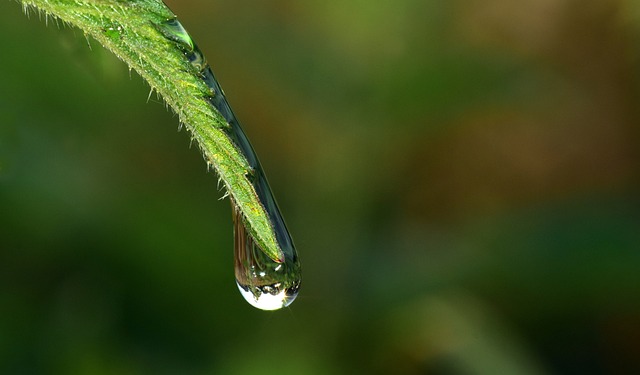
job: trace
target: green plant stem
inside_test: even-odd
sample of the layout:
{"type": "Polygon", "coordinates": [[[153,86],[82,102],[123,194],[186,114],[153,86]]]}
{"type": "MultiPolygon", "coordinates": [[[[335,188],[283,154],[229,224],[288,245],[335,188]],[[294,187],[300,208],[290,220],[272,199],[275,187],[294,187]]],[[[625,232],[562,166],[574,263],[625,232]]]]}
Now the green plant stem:
{"type": "Polygon", "coordinates": [[[26,13],[37,12],[46,18],[53,17],[78,28],[95,39],[125,62],[143,78],[166,102],[178,115],[181,122],[189,131],[203,153],[208,164],[214,167],[232,199],[243,215],[246,225],[259,247],[273,260],[283,259],[282,251],[278,244],[273,226],[266,211],[249,179],[251,168],[247,160],[224,131],[229,125],[222,116],[207,100],[211,95],[211,91],[174,41],[167,39],[158,29],[158,25],[176,17],[160,0],[21,0],[26,13]]]}

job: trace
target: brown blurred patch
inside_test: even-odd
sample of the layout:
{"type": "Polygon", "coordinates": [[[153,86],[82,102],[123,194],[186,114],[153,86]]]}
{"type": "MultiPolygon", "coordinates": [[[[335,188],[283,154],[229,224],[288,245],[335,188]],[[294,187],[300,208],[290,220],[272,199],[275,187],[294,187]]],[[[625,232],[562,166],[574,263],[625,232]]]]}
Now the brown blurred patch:
{"type": "Polygon", "coordinates": [[[553,78],[551,84],[540,89],[532,102],[519,105],[500,103],[464,114],[435,139],[432,134],[413,141],[414,149],[408,167],[413,175],[405,201],[405,208],[415,216],[438,217],[442,215],[455,217],[469,212],[491,210],[531,202],[535,202],[604,189],[625,189],[637,179],[638,150],[636,125],[640,123],[635,104],[638,96],[634,86],[636,77],[632,59],[633,47],[621,20],[621,3],[614,1],[531,1],[512,3],[502,1],[472,2],[460,9],[459,33],[468,43],[495,53],[518,55],[531,65],[533,71],[553,78]]]}
{"type": "Polygon", "coordinates": [[[578,111],[565,107],[566,113],[549,113],[536,118],[528,117],[524,114],[506,111],[473,115],[461,122],[456,131],[446,135],[428,148],[417,145],[416,170],[420,172],[406,203],[410,210],[419,215],[455,215],[468,211],[499,209],[503,207],[597,189],[615,188],[624,185],[634,173],[634,157],[628,135],[620,124],[607,118],[607,112],[589,111],[585,102],[578,111]]]}

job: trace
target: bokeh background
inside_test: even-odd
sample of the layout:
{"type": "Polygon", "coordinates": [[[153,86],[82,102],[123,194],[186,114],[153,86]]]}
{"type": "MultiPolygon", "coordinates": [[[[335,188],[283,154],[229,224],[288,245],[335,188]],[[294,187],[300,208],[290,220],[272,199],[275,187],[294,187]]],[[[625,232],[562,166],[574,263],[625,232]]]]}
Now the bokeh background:
{"type": "Polygon", "coordinates": [[[366,0],[293,1],[289,0],[167,0],[206,54],[263,163],[303,260],[303,287],[296,303],[280,312],[260,312],[243,301],[233,280],[231,212],[202,158],[173,114],[154,96],[147,102],[148,86],[119,61],[79,31],[25,15],[16,1],[0,1],[0,362],[3,374],[640,374],[640,3],[635,0],[366,0]]]}

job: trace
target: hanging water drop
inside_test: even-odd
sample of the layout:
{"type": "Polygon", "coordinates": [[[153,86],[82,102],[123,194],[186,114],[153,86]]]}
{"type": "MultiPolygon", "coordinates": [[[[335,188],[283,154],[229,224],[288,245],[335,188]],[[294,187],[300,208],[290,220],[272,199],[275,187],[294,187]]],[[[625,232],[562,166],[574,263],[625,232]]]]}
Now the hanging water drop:
{"type": "Polygon", "coordinates": [[[277,262],[268,257],[255,243],[244,225],[242,216],[232,200],[234,231],[234,267],[237,286],[247,302],[258,309],[267,310],[276,310],[287,306],[293,302],[298,294],[301,281],[301,268],[296,251],[292,246],[283,249],[284,257],[284,262],[277,262]]]}

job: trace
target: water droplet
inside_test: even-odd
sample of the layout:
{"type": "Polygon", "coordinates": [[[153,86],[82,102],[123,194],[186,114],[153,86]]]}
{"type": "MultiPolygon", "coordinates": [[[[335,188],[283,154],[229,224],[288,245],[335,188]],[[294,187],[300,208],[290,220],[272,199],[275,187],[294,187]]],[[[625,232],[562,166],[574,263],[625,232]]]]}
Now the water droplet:
{"type": "Polygon", "coordinates": [[[119,24],[118,23],[114,23],[110,25],[102,28],[103,33],[110,39],[115,40],[119,39],[122,37],[121,32],[123,31],[123,27],[119,24]]]}
{"type": "Polygon", "coordinates": [[[158,30],[168,39],[178,44],[191,65],[199,72],[203,72],[207,65],[206,61],[203,54],[182,25],[176,18],[172,18],[163,22],[157,26],[158,30]]]}
{"type": "Polygon", "coordinates": [[[203,80],[210,90],[216,99],[217,100],[221,100],[222,96],[223,96],[221,87],[215,77],[212,70],[208,64],[202,71],[201,74],[203,80]]]}
{"type": "Polygon", "coordinates": [[[184,50],[194,51],[194,44],[190,36],[176,17],[165,21],[158,25],[158,30],[167,38],[181,45],[184,50]]]}
{"type": "Polygon", "coordinates": [[[206,68],[207,64],[203,54],[202,53],[195,43],[193,43],[194,48],[193,51],[186,52],[185,54],[188,59],[190,63],[197,71],[202,72],[206,68]]]}
{"type": "Polygon", "coordinates": [[[286,233],[287,241],[281,244],[284,256],[284,262],[275,262],[264,253],[256,244],[244,225],[243,219],[240,212],[232,201],[234,225],[234,265],[236,281],[239,289],[245,300],[258,309],[267,310],[276,310],[290,305],[297,297],[301,281],[301,266],[295,249],[287,231],[286,233]]]}

